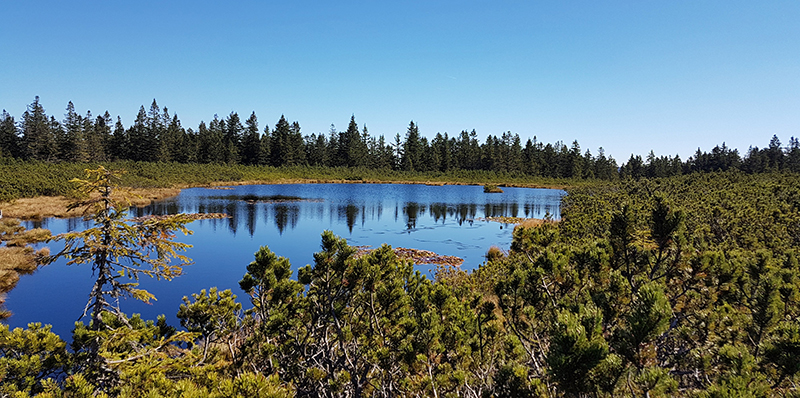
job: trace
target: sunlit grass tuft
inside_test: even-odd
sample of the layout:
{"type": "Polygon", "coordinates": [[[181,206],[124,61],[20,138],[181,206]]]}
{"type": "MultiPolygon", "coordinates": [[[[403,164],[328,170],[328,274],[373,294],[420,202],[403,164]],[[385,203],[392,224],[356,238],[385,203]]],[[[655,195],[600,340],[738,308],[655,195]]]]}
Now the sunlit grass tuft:
{"type": "Polygon", "coordinates": [[[496,246],[491,246],[488,250],[485,257],[486,257],[487,261],[493,261],[501,259],[505,257],[505,252],[504,254],[503,250],[496,246]]]}
{"type": "Polygon", "coordinates": [[[548,223],[552,223],[555,221],[550,221],[542,219],[527,219],[522,222],[518,224],[515,228],[531,228],[538,227],[544,225],[548,223]]]}
{"type": "Polygon", "coordinates": [[[20,275],[33,273],[37,268],[40,259],[49,254],[49,250],[45,249],[35,252],[31,247],[0,247],[0,294],[7,292],[14,288],[19,280],[20,275]]]}

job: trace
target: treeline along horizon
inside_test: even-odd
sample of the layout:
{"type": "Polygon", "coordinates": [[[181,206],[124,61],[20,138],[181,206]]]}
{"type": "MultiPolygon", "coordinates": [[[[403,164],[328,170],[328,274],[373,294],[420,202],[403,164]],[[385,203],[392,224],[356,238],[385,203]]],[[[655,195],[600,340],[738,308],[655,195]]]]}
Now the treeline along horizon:
{"type": "Polygon", "coordinates": [[[600,147],[596,156],[590,150],[582,151],[576,139],[569,147],[561,141],[545,144],[534,137],[523,144],[519,136],[508,131],[497,136],[489,135],[481,145],[476,132],[464,130],[456,136],[438,133],[430,140],[420,134],[418,126],[411,120],[404,137],[398,133],[388,141],[384,135],[371,136],[365,124],[361,129],[352,115],[346,131],[337,131],[333,124],[328,134],[316,133],[304,136],[297,121],[291,123],[282,115],[273,127],[260,128],[254,111],[244,122],[235,111],[223,119],[216,115],[208,124],[201,122],[196,130],[182,126],[177,114],[170,114],[167,107],[160,108],[155,99],[148,110],[141,105],[133,124],[126,128],[119,117],[114,121],[108,112],[94,117],[90,111],[81,117],[70,100],[63,121],[47,114],[37,96],[18,121],[4,109],[0,115],[0,157],[51,162],[89,162],[128,160],[132,161],[289,166],[355,167],[407,171],[485,170],[549,178],[602,179],[676,176],[696,172],[722,171],[737,169],[749,173],[780,171],[800,172],[800,141],[793,136],[784,147],[777,136],[773,136],[767,148],[750,147],[744,156],[723,144],[705,153],[698,148],[695,154],[683,162],[678,155],[657,157],[652,150],[645,158],[633,154],[621,166],[600,147]]]}

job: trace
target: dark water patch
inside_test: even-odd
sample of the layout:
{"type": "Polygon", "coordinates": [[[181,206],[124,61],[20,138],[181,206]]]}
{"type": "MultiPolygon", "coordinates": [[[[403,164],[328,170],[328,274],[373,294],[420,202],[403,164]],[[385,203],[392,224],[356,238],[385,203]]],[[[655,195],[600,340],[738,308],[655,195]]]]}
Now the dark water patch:
{"type": "Polygon", "coordinates": [[[299,202],[320,202],[324,200],[317,198],[305,198],[296,196],[284,195],[266,195],[244,194],[242,195],[209,196],[208,199],[216,200],[243,201],[249,203],[276,203],[299,202]]]}

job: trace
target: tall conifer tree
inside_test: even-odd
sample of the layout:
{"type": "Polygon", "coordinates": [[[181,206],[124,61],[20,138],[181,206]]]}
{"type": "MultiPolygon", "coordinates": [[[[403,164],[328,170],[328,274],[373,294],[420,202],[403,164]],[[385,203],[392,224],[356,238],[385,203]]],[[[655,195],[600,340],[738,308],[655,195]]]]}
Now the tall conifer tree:
{"type": "Polygon", "coordinates": [[[57,154],[57,144],[45,111],[39,101],[39,97],[36,96],[34,102],[28,106],[28,108],[23,115],[22,126],[22,139],[25,150],[26,157],[33,160],[49,161],[54,160],[57,154]]]}
{"type": "Polygon", "coordinates": [[[129,151],[130,143],[128,135],[129,131],[125,129],[120,117],[118,116],[115,124],[113,133],[109,141],[109,150],[108,148],[109,155],[112,160],[118,160],[129,159],[129,151]]]}
{"type": "Polygon", "coordinates": [[[238,113],[232,112],[228,117],[225,124],[226,126],[223,143],[224,147],[224,162],[231,164],[235,164],[240,162],[240,153],[242,145],[242,136],[244,129],[241,123],[238,113]]]}
{"type": "Polygon", "coordinates": [[[137,161],[142,161],[149,160],[147,156],[148,135],[147,132],[147,114],[144,106],[141,106],[133,124],[128,130],[127,134],[129,141],[129,159],[137,161]]]}
{"type": "Polygon", "coordinates": [[[4,109],[0,115],[0,157],[5,157],[3,156],[18,158],[22,157],[22,153],[20,145],[20,139],[14,118],[4,109]]]}
{"type": "Polygon", "coordinates": [[[254,165],[259,163],[261,156],[261,142],[256,114],[253,111],[245,123],[245,131],[241,146],[241,163],[249,165],[254,165]]]}
{"type": "MultiPolygon", "coordinates": [[[[111,117],[107,110],[103,115],[98,116],[93,123],[88,124],[85,129],[87,132],[86,136],[87,152],[90,161],[107,161],[109,158],[108,148],[111,135],[111,117]]],[[[91,121],[89,112],[87,114],[86,121],[91,121]]]]}
{"type": "Polygon", "coordinates": [[[422,154],[422,147],[418,127],[412,120],[408,127],[404,144],[402,161],[403,169],[408,171],[419,170],[422,154]]]}
{"type": "Polygon", "coordinates": [[[64,129],[59,141],[59,159],[72,162],[82,162],[88,159],[85,146],[83,118],[76,113],[73,103],[70,101],[67,106],[66,111],[65,118],[62,125],[64,129]]]}

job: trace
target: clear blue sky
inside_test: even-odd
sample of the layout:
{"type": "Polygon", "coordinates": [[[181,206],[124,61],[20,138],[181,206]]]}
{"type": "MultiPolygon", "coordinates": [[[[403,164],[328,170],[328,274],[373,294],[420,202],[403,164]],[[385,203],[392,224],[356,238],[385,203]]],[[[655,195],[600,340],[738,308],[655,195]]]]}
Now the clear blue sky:
{"type": "Polygon", "coordinates": [[[343,130],[352,115],[374,135],[404,135],[409,121],[415,120],[424,136],[476,129],[480,139],[507,131],[548,142],[576,140],[595,154],[600,146],[622,163],[632,153],[680,154],[684,160],[699,147],[706,151],[723,142],[744,152],[749,145],[766,146],[774,133],[786,144],[791,136],[800,136],[800,1],[515,1],[273,1],[269,2],[153,1],[45,1],[5,1],[0,7],[0,106],[18,119],[37,94],[48,113],[62,119],[68,101],[73,101],[79,113],[108,111],[129,126],[141,104],[148,108],[153,99],[178,115],[185,127],[196,128],[199,122],[236,111],[244,118],[255,110],[261,125],[274,125],[282,113],[301,124],[303,134],[327,132],[331,123],[343,130]]]}

